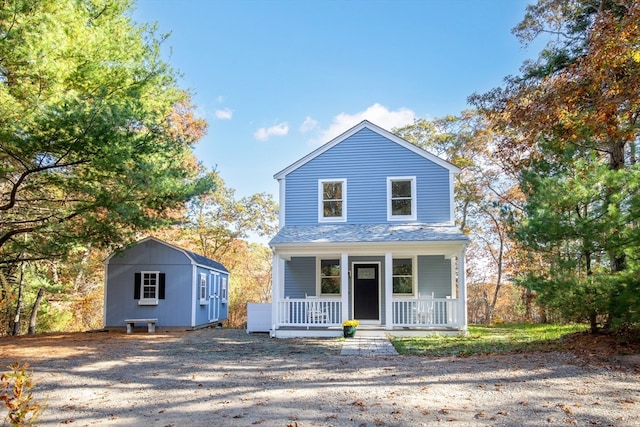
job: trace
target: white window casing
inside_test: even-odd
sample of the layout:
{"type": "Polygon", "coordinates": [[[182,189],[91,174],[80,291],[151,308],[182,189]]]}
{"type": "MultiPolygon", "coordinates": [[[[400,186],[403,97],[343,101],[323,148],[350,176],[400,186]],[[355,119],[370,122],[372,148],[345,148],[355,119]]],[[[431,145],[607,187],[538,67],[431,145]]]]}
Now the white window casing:
{"type": "Polygon", "coordinates": [[[159,297],[160,275],[160,271],[141,271],[140,298],[138,301],[138,305],[158,305],[159,297]]]}
{"type": "Polygon", "coordinates": [[[347,222],[347,182],[346,178],[339,178],[337,179],[322,179],[318,180],[318,222],[347,222]],[[330,190],[332,185],[338,185],[340,190],[338,192],[327,195],[328,196],[325,200],[325,188],[330,190]],[[338,213],[334,212],[339,206],[338,213]],[[329,209],[329,207],[333,207],[335,209],[329,209]]]}
{"type": "Polygon", "coordinates": [[[417,191],[416,176],[399,176],[397,177],[387,177],[387,221],[415,221],[417,218],[417,191]],[[393,187],[394,189],[393,183],[400,183],[402,182],[406,182],[410,183],[410,194],[394,194],[393,187]],[[407,207],[407,201],[410,211],[409,213],[403,214],[394,213],[394,204],[402,204],[407,207]]]}
{"type": "Polygon", "coordinates": [[[340,255],[336,255],[335,257],[331,256],[316,257],[316,296],[341,296],[341,272],[342,268],[340,255]],[[328,288],[336,288],[336,292],[326,292],[328,288]],[[326,286],[322,286],[324,282],[326,286]]]}

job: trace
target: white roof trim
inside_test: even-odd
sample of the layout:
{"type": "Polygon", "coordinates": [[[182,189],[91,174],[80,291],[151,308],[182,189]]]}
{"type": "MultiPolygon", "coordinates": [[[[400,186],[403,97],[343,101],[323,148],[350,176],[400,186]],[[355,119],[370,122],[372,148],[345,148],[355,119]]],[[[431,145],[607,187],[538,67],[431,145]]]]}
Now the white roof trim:
{"type": "Polygon", "coordinates": [[[459,173],[460,169],[454,165],[423,149],[364,119],[363,121],[305,156],[289,166],[274,175],[274,178],[278,180],[282,179],[287,175],[320,155],[331,148],[363,129],[366,128],[419,155],[448,170],[451,173],[459,173]]]}

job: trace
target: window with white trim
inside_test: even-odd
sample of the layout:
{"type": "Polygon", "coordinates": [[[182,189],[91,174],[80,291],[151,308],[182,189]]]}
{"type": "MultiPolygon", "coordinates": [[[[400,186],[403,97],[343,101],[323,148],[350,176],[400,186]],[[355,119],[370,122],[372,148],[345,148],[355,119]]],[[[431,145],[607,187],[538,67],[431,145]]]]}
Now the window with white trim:
{"type": "Polygon", "coordinates": [[[319,262],[319,295],[340,295],[341,281],[341,270],[340,259],[321,259],[319,262]]]}
{"type": "Polygon", "coordinates": [[[226,303],[227,297],[227,277],[222,276],[224,277],[222,277],[221,297],[223,303],[226,303]]]}
{"type": "Polygon", "coordinates": [[[347,206],[346,193],[347,195],[346,186],[347,182],[346,179],[334,179],[330,180],[318,180],[319,205],[318,210],[318,222],[342,222],[346,221],[346,210],[347,206]]]}
{"type": "Polygon", "coordinates": [[[199,296],[200,304],[202,305],[207,303],[207,277],[206,273],[200,273],[199,276],[199,296]]]}
{"type": "Polygon", "coordinates": [[[403,295],[414,295],[414,277],[413,258],[395,258],[392,260],[393,268],[392,276],[393,286],[393,293],[403,295]]]}
{"type": "Polygon", "coordinates": [[[387,177],[387,212],[388,220],[416,220],[416,177],[387,177]]]}
{"type": "Polygon", "coordinates": [[[140,298],[138,302],[139,305],[157,305],[159,297],[159,272],[141,271],[140,298]]]}

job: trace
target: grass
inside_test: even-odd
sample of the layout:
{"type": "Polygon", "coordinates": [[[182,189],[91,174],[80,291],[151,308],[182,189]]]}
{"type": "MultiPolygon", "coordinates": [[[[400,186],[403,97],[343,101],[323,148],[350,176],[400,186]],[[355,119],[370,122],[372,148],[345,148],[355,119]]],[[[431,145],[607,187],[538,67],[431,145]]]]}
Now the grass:
{"type": "Polygon", "coordinates": [[[553,325],[547,324],[503,324],[499,325],[479,326],[469,326],[469,334],[465,336],[392,337],[392,342],[398,353],[406,355],[461,356],[468,356],[478,354],[492,354],[537,351],[547,351],[560,349],[563,336],[574,333],[586,331],[589,326],[580,324],[553,325]]]}

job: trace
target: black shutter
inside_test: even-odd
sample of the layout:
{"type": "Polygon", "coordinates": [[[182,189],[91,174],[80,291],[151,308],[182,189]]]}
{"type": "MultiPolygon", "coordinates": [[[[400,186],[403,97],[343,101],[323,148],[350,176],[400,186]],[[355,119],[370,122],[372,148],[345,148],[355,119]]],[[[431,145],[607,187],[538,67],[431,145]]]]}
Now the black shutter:
{"type": "Polygon", "coordinates": [[[161,299],[165,299],[165,273],[159,273],[159,294],[158,298],[161,299]]]}
{"type": "Polygon", "coordinates": [[[141,283],[141,273],[135,273],[134,286],[134,299],[138,300],[140,299],[141,283]]]}

